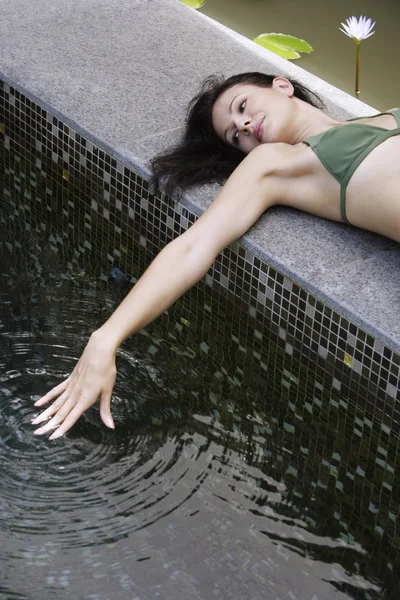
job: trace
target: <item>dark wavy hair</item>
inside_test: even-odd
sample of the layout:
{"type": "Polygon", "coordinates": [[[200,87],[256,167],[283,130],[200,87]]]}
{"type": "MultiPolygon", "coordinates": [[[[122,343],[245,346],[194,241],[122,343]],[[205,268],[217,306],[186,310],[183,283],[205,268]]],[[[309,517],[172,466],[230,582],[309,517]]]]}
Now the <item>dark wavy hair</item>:
{"type": "MultiPolygon", "coordinates": [[[[212,110],[216,101],[222,93],[237,84],[253,84],[260,87],[271,87],[274,79],[278,76],[265,74],[258,72],[248,72],[232,76],[226,79],[222,76],[211,75],[204,81],[198,94],[193,98],[188,107],[186,119],[186,129],[180,142],[173,148],[154,157],[151,163],[153,174],[153,182],[158,189],[161,180],[168,197],[177,190],[183,191],[192,186],[198,184],[216,182],[220,183],[227,178],[244,158],[244,153],[222,141],[217,135],[212,124],[212,110]]],[[[322,100],[314,93],[294,80],[290,79],[296,97],[318,108],[325,108],[322,100]]]]}

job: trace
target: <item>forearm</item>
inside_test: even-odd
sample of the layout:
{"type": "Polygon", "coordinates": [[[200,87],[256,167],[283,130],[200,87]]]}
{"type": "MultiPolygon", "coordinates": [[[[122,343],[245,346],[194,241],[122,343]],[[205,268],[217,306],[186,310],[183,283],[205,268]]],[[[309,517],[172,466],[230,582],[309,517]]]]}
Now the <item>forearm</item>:
{"type": "Polygon", "coordinates": [[[116,351],[122,341],[148,324],[160,315],[167,309],[183,294],[203,277],[211,265],[215,257],[213,252],[199,251],[181,237],[168,244],[155,259],[117,309],[103,326],[96,332],[95,336],[100,336],[105,343],[116,351]]]}
{"type": "Polygon", "coordinates": [[[218,253],[232,242],[243,235],[272,203],[274,194],[274,179],[267,179],[265,172],[265,150],[260,147],[247,156],[231,176],[215,200],[197,221],[182,235],[164,248],[111,317],[95,334],[97,339],[116,351],[123,340],[145,326],[165,311],[184,293],[205,275],[218,253]]]}

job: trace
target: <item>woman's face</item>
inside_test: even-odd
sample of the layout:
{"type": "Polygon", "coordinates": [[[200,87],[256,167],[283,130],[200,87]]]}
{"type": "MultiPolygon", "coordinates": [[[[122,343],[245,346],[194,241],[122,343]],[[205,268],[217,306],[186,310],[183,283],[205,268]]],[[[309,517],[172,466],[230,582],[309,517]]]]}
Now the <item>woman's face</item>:
{"type": "Polygon", "coordinates": [[[295,104],[293,100],[294,89],[291,83],[286,78],[276,77],[270,88],[260,87],[253,84],[238,84],[222,93],[215,103],[212,112],[212,123],[217,134],[222,140],[247,154],[254,148],[262,143],[283,142],[292,143],[293,134],[292,127],[295,104]]]}

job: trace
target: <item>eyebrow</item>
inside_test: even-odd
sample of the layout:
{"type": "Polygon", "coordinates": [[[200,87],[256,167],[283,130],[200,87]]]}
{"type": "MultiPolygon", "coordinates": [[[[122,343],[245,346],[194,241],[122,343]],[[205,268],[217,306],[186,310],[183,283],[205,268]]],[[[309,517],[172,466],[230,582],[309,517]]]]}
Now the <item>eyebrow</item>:
{"type": "MultiPolygon", "coordinates": [[[[232,109],[232,105],[234,101],[241,93],[240,91],[231,101],[229,107],[229,113],[231,113],[232,109]]],[[[227,134],[229,127],[227,127],[224,132],[224,137],[227,142],[228,142],[227,138],[227,134]]]]}

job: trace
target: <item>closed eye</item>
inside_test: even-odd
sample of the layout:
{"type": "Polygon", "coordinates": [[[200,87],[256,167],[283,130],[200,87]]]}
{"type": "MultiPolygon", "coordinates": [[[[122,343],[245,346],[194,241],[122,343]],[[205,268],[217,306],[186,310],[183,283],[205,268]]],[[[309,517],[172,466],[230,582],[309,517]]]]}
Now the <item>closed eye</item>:
{"type": "MultiPolygon", "coordinates": [[[[234,144],[238,144],[239,140],[239,131],[236,129],[233,133],[232,137],[232,141],[234,144]]],[[[239,112],[242,114],[244,111],[246,104],[246,100],[243,100],[240,104],[238,108],[239,112]]]]}

